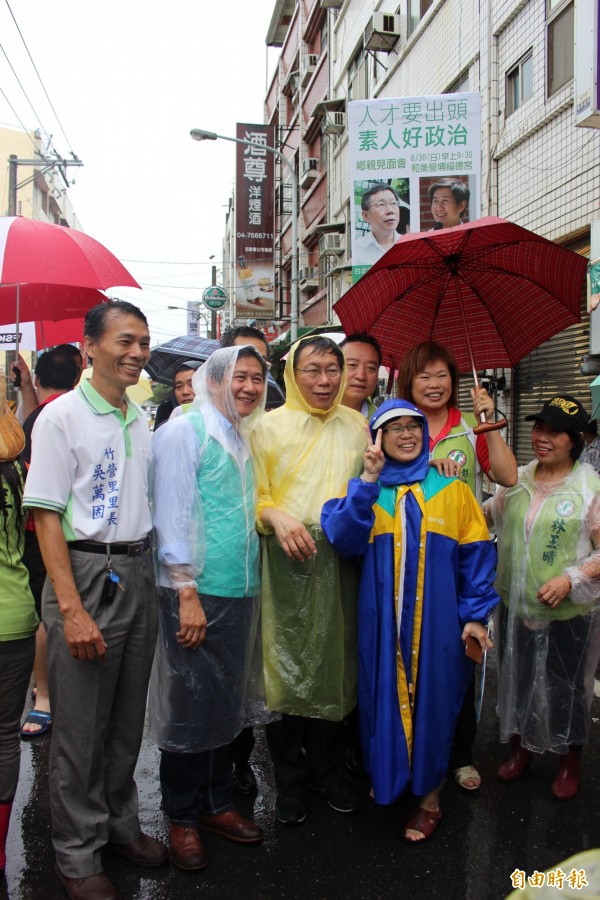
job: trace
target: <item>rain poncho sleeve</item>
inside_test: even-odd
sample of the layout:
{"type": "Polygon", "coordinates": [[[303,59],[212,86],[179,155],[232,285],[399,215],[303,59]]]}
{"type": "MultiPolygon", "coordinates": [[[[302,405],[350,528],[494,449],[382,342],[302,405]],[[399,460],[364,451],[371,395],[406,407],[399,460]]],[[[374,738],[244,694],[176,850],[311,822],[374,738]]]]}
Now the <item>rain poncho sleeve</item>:
{"type": "Polygon", "coordinates": [[[157,548],[158,570],[157,584],[177,590],[186,586],[194,586],[203,569],[205,546],[203,512],[199,496],[196,474],[199,468],[202,451],[198,437],[190,421],[184,417],[180,417],[161,429],[154,435],[151,493],[154,511],[153,522],[157,548]]]}
{"type": "Polygon", "coordinates": [[[381,489],[380,484],[363,482],[359,479],[352,479],[348,485],[347,497],[336,500],[327,501],[322,511],[321,522],[325,534],[338,553],[344,558],[361,556],[367,551],[375,519],[374,505],[379,497],[381,489]]]}
{"type": "Polygon", "coordinates": [[[576,463],[566,478],[552,482],[536,482],[537,460],[519,470],[518,484],[501,490],[486,504],[486,512],[498,536],[498,572],[496,585],[503,601],[498,609],[499,697],[500,735],[504,742],[513,734],[520,734],[522,745],[538,753],[547,749],[564,754],[570,746],[587,744],[594,675],[600,652],[600,555],[596,547],[600,531],[600,480],[590,466],[576,463]],[[556,608],[538,601],[537,591],[552,578],[564,575],[571,579],[573,590],[556,608]]]}
{"type": "Polygon", "coordinates": [[[356,568],[354,562],[341,560],[325,539],[320,526],[321,509],[326,500],[344,493],[349,479],[360,474],[365,443],[364,418],[358,413],[340,405],[345,383],[344,377],[332,406],[326,410],[312,409],[302,397],[293,373],[293,359],[300,342],[290,353],[285,370],[286,404],[263,417],[250,437],[257,484],[257,527],[265,536],[262,541],[261,580],[262,624],[267,705],[272,709],[293,715],[340,721],[356,704],[356,568]],[[282,510],[306,525],[318,548],[314,559],[301,563],[291,562],[260,518],[267,507],[282,510]]]}

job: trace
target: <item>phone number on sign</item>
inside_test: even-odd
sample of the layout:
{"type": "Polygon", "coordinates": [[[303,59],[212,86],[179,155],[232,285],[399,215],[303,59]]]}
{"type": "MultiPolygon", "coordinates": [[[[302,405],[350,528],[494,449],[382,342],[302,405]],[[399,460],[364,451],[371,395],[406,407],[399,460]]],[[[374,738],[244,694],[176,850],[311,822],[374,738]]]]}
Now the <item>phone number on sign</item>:
{"type": "Polygon", "coordinates": [[[254,239],[273,240],[273,233],[245,233],[237,232],[237,239],[254,239]]]}

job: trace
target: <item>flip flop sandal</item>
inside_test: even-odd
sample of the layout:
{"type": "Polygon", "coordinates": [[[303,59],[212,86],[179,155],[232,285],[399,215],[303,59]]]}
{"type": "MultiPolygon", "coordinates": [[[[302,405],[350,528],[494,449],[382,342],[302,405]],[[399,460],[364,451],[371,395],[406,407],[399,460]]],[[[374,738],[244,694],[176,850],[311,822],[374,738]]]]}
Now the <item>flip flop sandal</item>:
{"type": "Polygon", "coordinates": [[[28,714],[22,724],[20,732],[21,739],[25,740],[29,740],[37,738],[45,734],[50,730],[52,723],[52,716],[50,712],[32,710],[28,714]],[[23,727],[26,723],[40,725],[40,729],[36,731],[24,731],[23,727]]]}
{"type": "Polygon", "coordinates": [[[430,839],[435,832],[442,818],[442,814],[441,810],[431,811],[418,807],[412,816],[406,823],[404,828],[403,837],[404,841],[410,844],[420,844],[430,839]],[[406,834],[408,830],[416,831],[422,834],[423,838],[415,840],[408,838],[406,834]]]}
{"type": "Polygon", "coordinates": [[[458,786],[468,791],[474,791],[479,789],[481,785],[481,776],[475,767],[469,764],[465,766],[460,767],[453,770],[455,780],[458,786]],[[475,786],[466,784],[465,782],[471,779],[479,779],[479,784],[475,786]]]}

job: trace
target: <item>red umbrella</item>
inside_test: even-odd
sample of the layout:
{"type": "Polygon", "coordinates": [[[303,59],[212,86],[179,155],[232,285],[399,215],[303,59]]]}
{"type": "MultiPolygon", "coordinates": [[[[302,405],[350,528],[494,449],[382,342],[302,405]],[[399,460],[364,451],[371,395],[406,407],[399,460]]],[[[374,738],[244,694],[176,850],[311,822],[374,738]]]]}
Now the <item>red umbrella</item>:
{"type": "Polygon", "coordinates": [[[10,323],[21,320],[55,320],[81,316],[92,306],[107,298],[99,292],[109,287],[124,286],[140,288],[128,271],[112,253],[93,238],[74,229],[20,217],[0,217],[0,323],[10,323]]]}
{"type": "Polygon", "coordinates": [[[446,346],[456,359],[461,371],[471,370],[477,387],[477,371],[491,367],[511,367],[548,338],[580,320],[581,291],[587,263],[585,258],[506,220],[489,217],[451,228],[407,236],[392,247],[333,307],[347,334],[367,331],[378,339],[382,347],[384,364],[397,369],[404,352],[424,341],[436,341],[446,346]]]}

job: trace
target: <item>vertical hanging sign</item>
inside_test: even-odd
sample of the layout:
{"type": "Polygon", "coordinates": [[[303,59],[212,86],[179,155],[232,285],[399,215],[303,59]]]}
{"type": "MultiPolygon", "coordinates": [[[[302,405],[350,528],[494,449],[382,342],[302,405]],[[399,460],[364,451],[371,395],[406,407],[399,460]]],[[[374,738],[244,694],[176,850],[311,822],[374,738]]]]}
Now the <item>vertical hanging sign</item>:
{"type": "Polygon", "coordinates": [[[235,318],[273,319],[275,314],[274,229],[274,200],[275,156],[268,148],[273,148],[275,135],[273,126],[237,123],[236,137],[252,144],[237,144],[236,165],[236,265],[235,318]]]}

